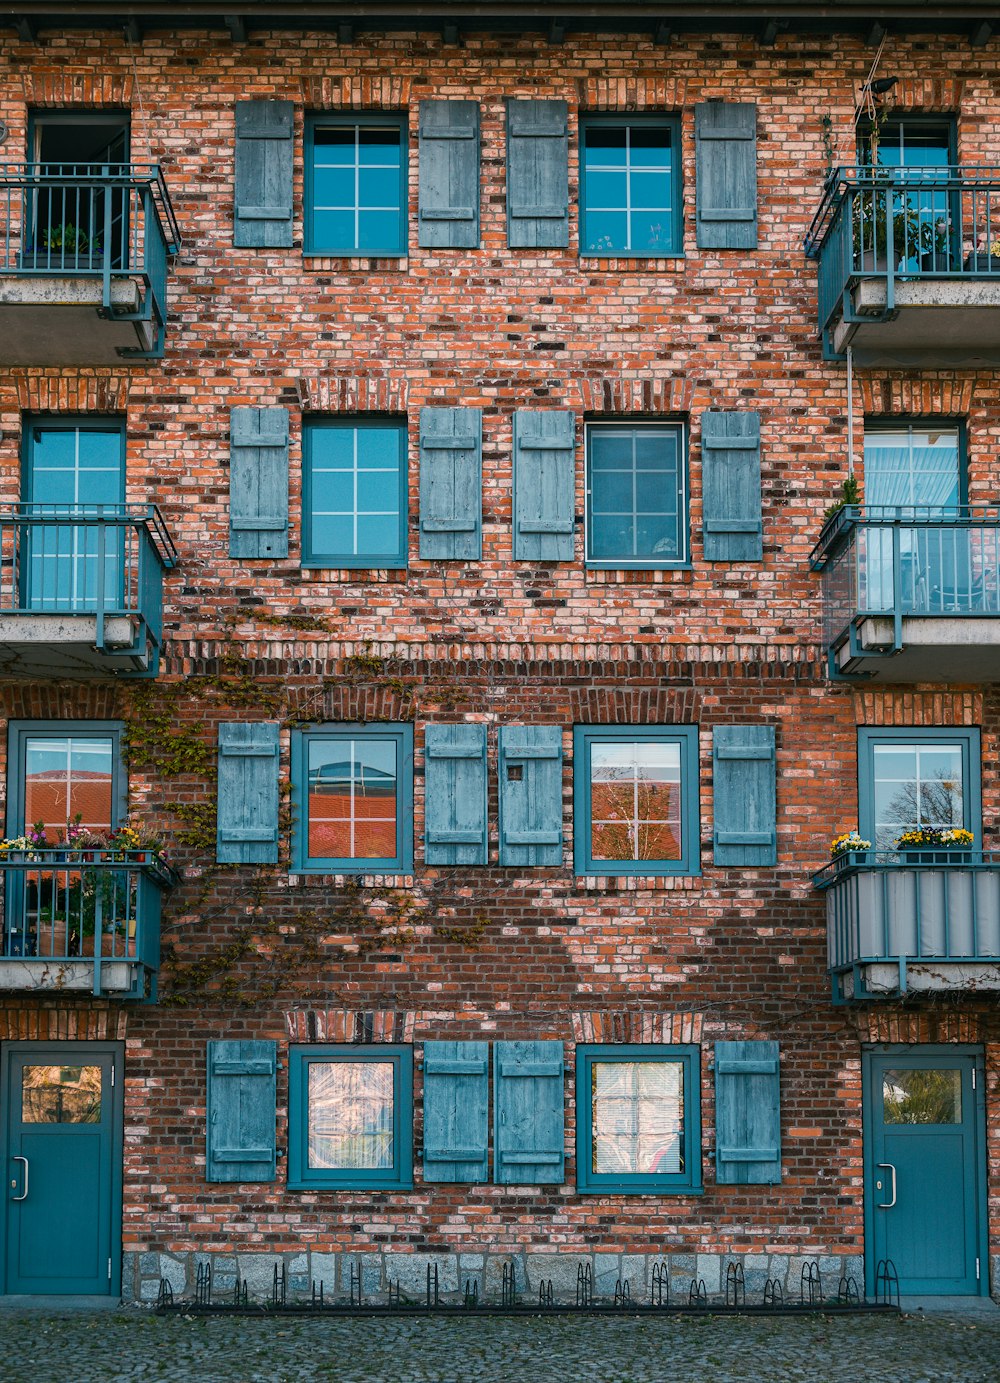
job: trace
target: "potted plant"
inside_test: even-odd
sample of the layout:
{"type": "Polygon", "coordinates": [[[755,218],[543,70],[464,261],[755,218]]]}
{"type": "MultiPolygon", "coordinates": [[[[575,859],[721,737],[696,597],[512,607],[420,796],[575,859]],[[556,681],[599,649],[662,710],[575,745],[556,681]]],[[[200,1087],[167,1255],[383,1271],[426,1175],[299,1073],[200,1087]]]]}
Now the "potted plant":
{"type": "Polygon", "coordinates": [[[830,853],[831,859],[843,865],[851,863],[850,857],[854,854],[866,852],[871,849],[871,842],[865,839],[855,829],[835,836],[830,843],[830,853]]]}
{"type": "Polygon", "coordinates": [[[974,842],[973,833],[961,828],[918,827],[903,832],[895,841],[893,848],[906,857],[908,862],[920,864],[946,864],[969,863],[971,856],[971,847],[974,842]]]}
{"type": "Polygon", "coordinates": [[[945,217],[939,217],[933,224],[925,220],[920,225],[920,242],[921,246],[920,267],[923,273],[940,273],[949,272],[952,267],[950,221],[945,217]]]}
{"type": "Polygon", "coordinates": [[[920,243],[921,230],[918,212],[908,195],[895,192],[888,184],[892,171],[879,167],[864,168],[865,183],[852,192],[852,220],[854,268],[866,271],[884,271],[888,268],[889,227],[890,219],[892,224],[893,263],[895,267],[916,253],[920,243]]]}
{"type": "Polygon", "coordinates": [[[995,237],[989,243],[981,242],[966,258],[964,264],[965,270],[971,273],[1000,275],[1000,237],[995,237]]]}

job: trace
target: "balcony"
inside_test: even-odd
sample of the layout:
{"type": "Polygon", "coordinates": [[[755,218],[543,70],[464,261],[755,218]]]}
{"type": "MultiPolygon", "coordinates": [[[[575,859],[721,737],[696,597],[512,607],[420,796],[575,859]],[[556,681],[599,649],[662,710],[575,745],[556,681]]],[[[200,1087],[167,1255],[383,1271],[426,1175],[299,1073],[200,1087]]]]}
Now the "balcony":
{"type": "Polygon", "coordinates": [[[163,356],[167,310],[167,262],[180,246],[179,230],[161,172],[153,165],[0,164],[0,365],[43,366],[118,364],[121,359],[155,359],[163,356]]]}
{"type": "Polygon", "coordinates": [[[176,875],[159,855],[146,851],[76,851],[47,847],[20,852],[0,852],[0,872],[3,878],[3,949],[0,958],[0,992],[53,990],[91,993],[122,999],[155,999],[160,949],[161,894],[176,883],[176,875]]]}
{"type": "Polygon", "coordinates": [[[157,508],[149,507],[27,504],[0,512],[0,677],[157,676],[162,638],[162,574],[176,565],[176,551],[157,508]]]}
{"type": "Polygon", "coordinates": [[[832,679],[859,678],[892,683],[997,681],[1000,644],[1000,510],[963,507],[942,518],[938,509],[846,507],[828,521],[810,558],[813,569],[822,572],[824,636],[832,679]]]}
{"type": "Polygon", "coordinates": [[[944,168],[837,168],[830,173],[823,200],[806,237],[806,254],[818,262],[819,328],[826,359],[844,359],[849,346],[858,365],[912,367],[1000,365],[1000,215],[1000,169],[956,166],[944,168]]]}
{"type": "Polygon", "coordinates": [[[1000,991],[1000,854],[965,851],[930,850],[908,859],[903,853],[860,852],[843,855],[813,876],[814,885],[825,893],[829,966],[835,1002],[898,996],[913,992],[1000,991]]]}

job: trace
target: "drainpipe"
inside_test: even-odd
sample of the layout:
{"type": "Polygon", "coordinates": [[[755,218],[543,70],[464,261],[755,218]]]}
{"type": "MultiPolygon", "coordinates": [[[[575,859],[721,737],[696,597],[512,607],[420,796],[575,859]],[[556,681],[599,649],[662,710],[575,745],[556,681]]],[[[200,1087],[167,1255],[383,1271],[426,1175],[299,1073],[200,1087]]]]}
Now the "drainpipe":
{"type": "Polygon", "coordinates": [[[848,344],[846,353],[847,359],[847,390],[848,394],[847,405],[848,451],[848,476],[853,478],[855,461],[854,450],[854,416],[853,393],[853,356],[852,347],[848,344]]]}

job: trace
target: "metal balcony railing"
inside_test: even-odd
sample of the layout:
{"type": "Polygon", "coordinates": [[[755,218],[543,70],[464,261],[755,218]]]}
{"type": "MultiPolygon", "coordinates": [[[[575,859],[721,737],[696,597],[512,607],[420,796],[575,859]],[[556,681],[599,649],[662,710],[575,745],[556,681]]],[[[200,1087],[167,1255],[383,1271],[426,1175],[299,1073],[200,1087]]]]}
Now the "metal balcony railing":
{"type": "Polygon", "coordinates": [[[26,504],[0,511],[0,616],[85,615],[95,618],[97,648],[155,665],[162,640],[162,573],[175,565],[178,554],[157,507],[125,506],[26,504]],[[107,637],[111,620],[129,620],[132,639],[123,645],[118,639],[112,649],[107,637]]]}
{"type": "Polygon", "coordinates": [[[180,248],[180,232],[161,169],[151,164],[107,164],[0,163],[0,275],[99,277],[103,282],[102,312],[118,320],[149,323],[154,347],[148,352],[135,351],[136,355],[162,356],[167,309],[167,259],[180,248]],[[124,278],[135,280],[141,289],[139,311],[125,311],[113,301],[112,281],[124,278]]]}
{"type": "Polygon", "coordinates": [[[1000,280],[1000,168],[964,166],[893,168],[857,166],[833,168],[827,180],[823,198],[805,239],[806,254],[817,261],[820,330],[828,354],[832,354],[831,333],[835,320],[890,320],[896,310],[895,289],[897,281],[917,279],[1000,280]],[[852,313],[851,290],[861,278],[885,281],[885,303],[880,313],[859,318],[852,313]]]}
{"type": "Polygon", "coordinates": [[[3,879],[2,964],[5,988],[18,987],[18,969],[24,970],[24,987],[33,988],[39,981],[38,968],[50,972],[93,968],[92,993],[113,992],[124,997],[146,997],[155,980],[159,965],[161,893],[176,884],[176,875],[163,859],[153,852],[89,849],[74,851],[53,846],[21,851],[0,852],[0,875],[3,879]],[[110,974],[118,981],[108,988],[104,980],[110,974]],[[21,967],[11,967],[7,962],[35,962],[21,967]]]}

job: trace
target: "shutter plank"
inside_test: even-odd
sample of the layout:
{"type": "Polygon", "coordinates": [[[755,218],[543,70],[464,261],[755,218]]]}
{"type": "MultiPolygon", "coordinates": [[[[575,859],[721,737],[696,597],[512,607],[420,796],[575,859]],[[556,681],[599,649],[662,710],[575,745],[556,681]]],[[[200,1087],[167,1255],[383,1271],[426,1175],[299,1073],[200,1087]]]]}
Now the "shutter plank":
{"type": "Polygon", "coordinates": [[[702,488],[703,496],[704,554],[706,560],[731,562],[760,561],[763,555],[760,438],[759,413],[750,410],[730,411],[706,411],[701,417],[702,488]]]}
{"type": "Polygon", "coordinates": [[[279,813],[279,725],[275,722],[220,723],[218,733],[217,831],[217,859],[219,863],[273,864],[278,862],[279,813]]]}
{"type": "Polygon", "coordinates": [[[428,724],[425,731],[425,860],[430,865],[484,865],[488,862],[487,809],[487,734],[485,724],[428,724]]]}
{"type": "Polygon", "coordinates": [[[558,726],[504,726],[499,730],[499,778],[500,866],[549,866],[562,864],[563,846],[562,791],[562,736],[558,726]]]}
{"type": "Polygon", "coordinates": [[[424,1043],[423,1103],[424,1107],[424,1180],[431,1182],[483,1182],[488,1180],[488,1042],[436,1042],[424,1043]]]}
{"type": "Polygon", "coordinates": [[[285,558],[288,554],[288,409],[281,407],[262,408],[239,406],[230,410],[230,556],[245,559],[285,558]]]}
{"type": "Polygon", "coordinates": [[[276,1176],[276,1042],[267,1040],[244,1040],[240,1041],[211,1041],[207,1043],[206,1160],[206,1179],[210,1182],[272,1182],[276,1176]]]}
{"type": "Polygon", "coordinates": [[[698,247],[708,249],[756,249],[757,243],[756,104],[707,102],[695,106],[696,176],[696,235],[698,247]]]}
{"type": "Polygon", "coordinates": [[[465,101],[423,100],[419,106],[419,184],[418,241],[421,246],[432,248],[477,248],[479,244],[480,162],[480,113],[478,103],[465,101]]]}
{"type": "Polygon", "coordinates": [[[715,1047],[716,1132],[716,1171],[720,1184],[776,1184],[781,1182],[780,1074],[778,1043],[771,1041],[748,1041],[744,1042],[716,1042],[715,1047]]]}
{"type": "Polygon", "coordinates": [[[480,560],[482,553],[482,473],[481,450],[482,409],[475,408],[425,407],[420,410],[420,557],[429,560],[480,560]]]}
{"type": "Polygon", "coordinates": [[[574,556],[575,462],[575,415],[570,411],[517,409],[514,418],[514,519],[513,552],[515,560],[536,561],[572,561],[574,556]]]}
{"type": "Polygon", "coordinates": [[[770,866],[777,863],[776,825],[776,775],[775,730],[771,725],[716,726],[713,731],[713,765],[714,861],[716,865],[743,866],[770,866]]]}
{"type": "Polygon", "coordinates": [[[508,100],[507,105],[507,201],[508,243],[511,248],[561,248],[569,245],[568,138],[568,109],[566,101],[508,100]]]}
{"type": "Polygon", "coordinates": [[[236,102],[234,244],[238,247],[292,247],[294,135],[293,104],[289,100],[253,100],[236,102]]]}
{"type": "Polygon", "coordinates": [[[494,1043],[494,1142],[495,1146],[494,1179],[498,1184],[562,1184],[564,1173],[564,1068],[562,1043],[556,1040],[494,1043]]]}

